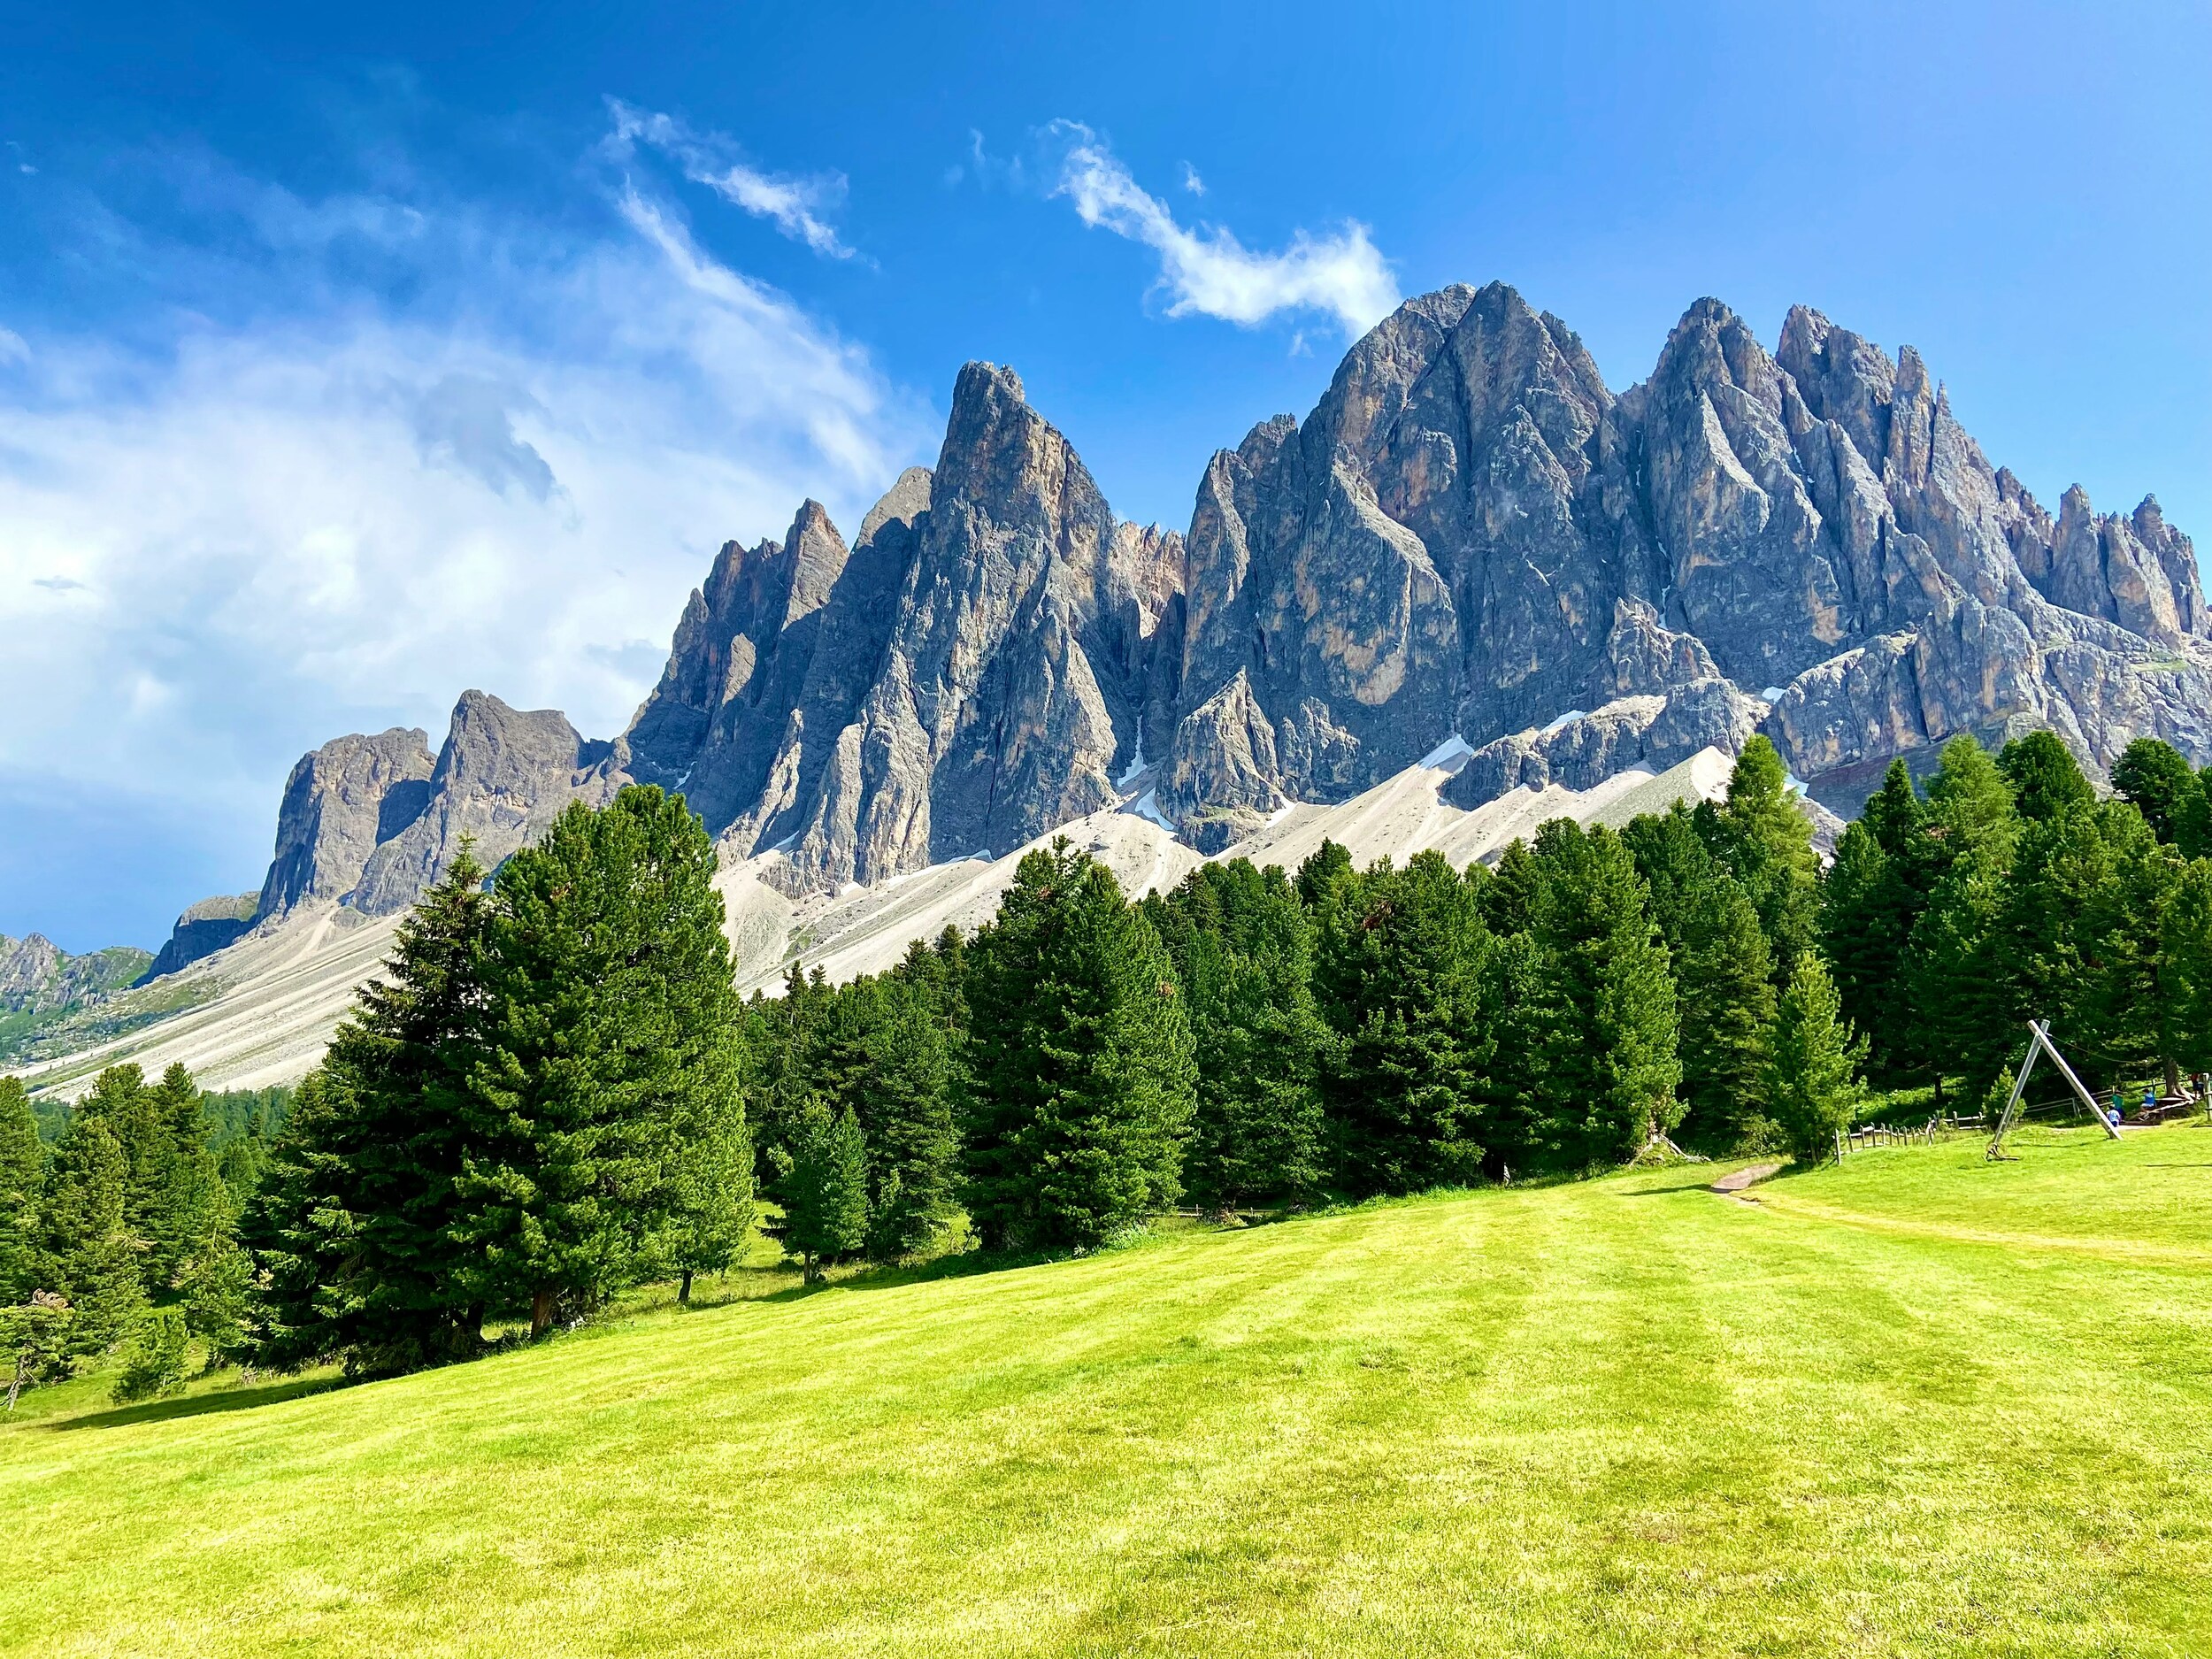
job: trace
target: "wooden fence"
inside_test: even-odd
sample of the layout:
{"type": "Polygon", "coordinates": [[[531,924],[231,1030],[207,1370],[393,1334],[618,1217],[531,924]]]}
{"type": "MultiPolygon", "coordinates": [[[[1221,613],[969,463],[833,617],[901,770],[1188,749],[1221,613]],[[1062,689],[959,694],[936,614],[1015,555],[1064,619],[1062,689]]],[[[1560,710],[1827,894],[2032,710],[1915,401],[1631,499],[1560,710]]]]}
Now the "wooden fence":
{"type": "Polygon", "coordinates": [[[1932,1117],[1924,1125],[1909,1128],[1876,1125],[1836,1133],[1836,1156],[1839,1161],[1853,1151],[1886,1146],[1914,1145],[1932,1145],[1959,1129],[1981,1127],[1979,1118],[1932,1117]]]}

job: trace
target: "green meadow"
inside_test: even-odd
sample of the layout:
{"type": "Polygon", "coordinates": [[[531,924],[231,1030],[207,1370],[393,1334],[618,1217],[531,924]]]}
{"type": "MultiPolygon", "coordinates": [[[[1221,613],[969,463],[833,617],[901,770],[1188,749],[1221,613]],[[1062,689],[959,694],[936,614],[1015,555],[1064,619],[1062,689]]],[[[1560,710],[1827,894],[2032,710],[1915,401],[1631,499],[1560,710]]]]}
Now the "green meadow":
{"type": "Polygon", "coordinates": [[[2212,1645],[2212,1131],[2179,1125],[2106,1141],[2093,1131],[2030,1131],[2012,1164],[1985,1163],[1979,1140],[1878,1150],[1725,1196],[1707,1189],[1724,1164],[1389,1202],[1235,1230],[1191,1227],[1091,1256],[994,1271],[860,1274],[810,1292],[766,1263],[707,1282],[690,1310],[647,1298],[600,1325],[462,1367],[350,1387],[323,1377],[241,1387],[233,1375],[150,1407],[109,1408],[94,1380],[32,1394],[0,1436],[0,1498],[12,1562],[0,1584],[0,1648],[46,1655],[776,1654],[1849,1655],[2185,1655],[2212,1645]]]}

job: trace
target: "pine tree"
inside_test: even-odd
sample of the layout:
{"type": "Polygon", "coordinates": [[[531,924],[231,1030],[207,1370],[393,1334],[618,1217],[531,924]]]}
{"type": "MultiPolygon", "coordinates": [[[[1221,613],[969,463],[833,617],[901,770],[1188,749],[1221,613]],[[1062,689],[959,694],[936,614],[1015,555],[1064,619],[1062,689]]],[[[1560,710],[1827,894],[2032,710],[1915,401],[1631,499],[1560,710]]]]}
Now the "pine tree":
{"type": "Polygon", "coordinates": [[[111,1396],[118,1403],[129,1403],[175,1394],[184,1388],[188,1337],[183,1313],[175,1309],[154,1309],[141,1315],[111,1396]]]}
{"type": "Polygon", "coordinates": [[[1240,859],[1198,867],[1174,893],[1147,899],[1144,909],[1175,965],[1194,1041],[1198,1082],[1191,1141],[1184,1158],[1183,1182],[1194,1202],[1217,1210],[1266,1199],[1307,1200],[1318,1192],[1326,1174],[1317,1069],[1328,1034],[1314,1006],[1314,932],[1307,911],[1279,867],[1262,872],[1240,859]]]}
{"type": "Polygon", "coordinates": [[[1677,1001],[1666,949],[1650,919],[1648,892],[1622,838],[1601,826],[1585,832],[1571,820],[1559,818],[1542,826],[1532,851],[1544,873],[1532,916],[1532,935],[1542,954],[1547,1025],[1538,1085],[1544,1159],[1555,1167],[1573,1168],[1624,1161],[1640,1152],[1654,1131],[1671,1130],[1680,1117],[1677,1001]]]}
{"type": "Polygon", "coordinates": [[[527,1309],[534,1333],[669,1265],[689,1219],[680,1166],[697,1124],[731,1121],[740,1110],[739,1002],[733,989],[713,843],[681,800],[650,787],[630,786],[599,811],[575,803],[557,818],[541,843],[519,851],[499,871],[482,948],[484,1056],[470,1071],[469,1156],[457,1189],[460,1214],[452,1232],[469,1249],[461,1279],[469,1302],[527,1309]]]}
{"type": "Polygon", "coordinates": [[[970,1027],[962,1084],[964,1194],[969,1215],[987,1248],[1092,1246],[1172,1203],[1179,1193],[1179,1159],[1194,1104],[1192,1045],[1171,965],[1152,929],[1124,899],[1110,872],[1062,839],[1023,858],[996,915],[968,947],[966,980],[970,1027]]]}
{"type": "Polygon", "coordinates": [[[1963,1074],[1977,1090],[1994,1072],[2011,1041],[2011,1016],[1998,929],[2020,829],[2009,785],[1972,737],[1962,736],[1948,741],[1929,784],[1926,809],[1928,895],[1908,944],[1901,986],[1913,1009],[1916,1056],[1936,1076],[1963,1074]]]}
{"type": "Polygon", "coordinates": [[[2096,825],[2105,849],[2105,876],[2081,907],[2080,923],[2087,974],[2080,1007],[2085,1048],[2116,1070],[2160,1069],[2169,1093],[2178,1090],[2178,1052],[2188,1039],[2163,986],[2168,978],[2162,950],[2163,921],[2181,883],[2184,864],[2173,849],[2158,842],[2138,811],[2124,803],[2107,803],[2081,816],[2096,825]]]}
{"type": "Polygon", "coordinates": [[[1778,982],[1784,981],[1797,958],[1812,947],[1817,932],[1819,860],[1811,845],[1812,825],[1789,791],[1786,771],[1771,742],[1761,733],[1749,738],[1733,769],[1724,800],[1700,804],[1694,820],[1711,851],[1742,886],[1759,918],[1778,982]]]}
{"type": "Polygon", "coordinates": [[[37,1265],[40,1232],[40,1207],[45,1182],[46,1158],[27,1089],[18,1078],[0,1076],[0,1307],[21,1304],[39,1287],[37,1265]]]}
{"type": "Polygon", "coordinates": [[[1503,849],[1488,879],[1478,893],[1479,910],[1492,934],[1502,937],[1531,932],[1543,874],[1527,842],[1517,838],[1503,849]]]}
{"type": "Polygon", "coordinates": [[[867,1039],[867,1066],[859,1081],[854,1108],[868,1148],[870,1212],[865,1250],[876,1261],[895,1261],[926,1250],[955,1209],[958,1141],[954,1121],[950,1020],[933,955],[923,947],[874,986],[874,1020],[867,1039]]]}
{"type": "Polygon", "coordinates": [[[1490,938],[1478,910],[1476,888],[1439,854],[1426,851],[1398,871],[1386,859],[1342,884],[1340,907],[1325,914],[1317,944],[1317,989],[1319,1010],[1334,1035],[1323,1064],[1322,1089],[1335,1157],[1335,1185],[1357,1197],[1476,1179],[1486,1153],[1480,1142],[1481,1082],[1488,1064],[1479,998],[1490,938]]]}
{"type": "Polygon", "coordinates": [[[772,1189],[782,1214],[767,1230],[781,1241],[787,1255],[802,1263],[804,1283],[820,1282],[824,1264],[857,1253],[865,1243],[868,1229],[868,1148],[856,1119],[849,1108],[835,1114],[819,1098],[807,1102],[794,1118],[790,1146],[775,1148],[776,1179],[772,1189]]]}
{"type": "Polygon", "coordinates": [[[128,1219],[130,1167],[104,1113],[78,1111],[55,1151],[42,1211],[42,1248],[39,1276],[73,1310],[61,1357],[69,1364],[94,1359],[109,1352],[132,1333],[147,1304],[140,1260],[144,1241],[132,1232],[128,1219]]]}
{"type": "Polygon", "coordinates": [[[2173,1056],[2183,1068],[2192,1071],[2212,1071],[2212,860],[2197,858],[2182,866],[2161,924],[2161,994],[2173,1032],[2173,1056]]]}
{"type": "Polygon", "coordinates": [[[1809,953],[1801,959],[1778,1008],[1765,1092],[1770,1114],[1797,1159],[1812,1164],[1832,1153],[1837,1131],[1847,1128],[1863,1094],[1856,1077],[1864,1049],[1841,1018],[1834,987],[1818,957],[1809,953]]]}
{"type": "Polygon", "coordinates": [[[1997,758],[1998,769],[2013,789],[2016,812],[2028,822],[2049,821],[2068,813],[2086,811],[2096,804],[2096,795],[2070,751],[2056,735],[2047,730],[2039,730],[2008,742],[1997,758]]]}
{"type": "MultiPolygon", "coordinates": [[[[2111,769],[2112,785],[2120,797],[2134,805],[2160,842],[2173,845],[2180,839],[2185,821],[2192,816],[2191,807],[2203,800],[2203,784],[2181,754],[2171,745],[2155,738],[2138,737],[2128,744],[2111,769]]],[[[2200,852],[2206,849],[2184,848],[2185,852],[2200,852]]]]}
{"type": "MultiPolygon", "coordinates": [[[[373,1375],[435,1364],[474,1351],[485,1311],[478,1293],[464,1285],[464,1256],[452,1233],[461,1216],[457,1187],[469,1160],[470,1074],[482,1058],[485,1002],[478,959],[488,913],[481,869],[466,848],[401,925],[382,974],[363,987],[352,1013],[334,1033],[321,1069],[295,1100],[291,1119],[270,1156],[270,1183],[247,1221],[248,1242],[273,1263],[281,1285],[262,1363],[288,1365],[342,1353],[354,1371],[373,1375]]],[[[223,1263],[211,1258],[205,1294],[218,1302],[223,1263]]]]}
{"type": "Polygon", "coordinates": [[[1666,815],[1638,818],[1622,832],[1650,893],[1652,915],[1665,945],[1677,989],[1686,1142],[1728,1151],[1759,1136],[1766,1041],[1776,1005],[1767,943],[1755,912],[1739,882],[1712,856],[1698,836],[1688,809],[1678,803],[1666,815]]]}

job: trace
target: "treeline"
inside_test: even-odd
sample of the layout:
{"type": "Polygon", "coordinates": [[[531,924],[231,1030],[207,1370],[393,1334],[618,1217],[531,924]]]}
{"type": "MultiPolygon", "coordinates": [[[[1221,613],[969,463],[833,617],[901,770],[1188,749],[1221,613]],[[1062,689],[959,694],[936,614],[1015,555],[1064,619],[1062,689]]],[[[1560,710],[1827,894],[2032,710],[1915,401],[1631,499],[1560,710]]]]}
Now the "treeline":
{"type": "Polygon", "coordinates": [[[1179,1202],[1217,1211],[1615,1165],[1670,1134],[1704,1147],[1826,1144],[1855,1101],[1852,1046],[1819,956],[1819,863],[1771,746],[1747,749],[1724,801],[1609,829],[1555,820],[1490,867],[1455,868],[1435,853],[1356,871],[1344,848],[1326,843],[1294,874],[1240,861],[1202,865],[1175,890],[1129,903],[1106,871],[1064,843],[1024,859],[995,918],[969,940],[949,932],[886,974],[836,987],[793,970],[781,998],[752,1002],[746,1043],[764,1188],[786,1209],[785,1240],[810,1265],[841,1256],[897,1256],[962,1213],[987,1248],[1090,1247],[1179,1202]]]}
{"type": "Polygon", "coordinates": [[[254,1300],[254,1268],[238,1237],[238,1221],[257,1185],[282,1096],[204,1096],[180,1064],[150,1086],[135,1064],[108,1068],[69,1113],[50,1153],[21,1081],[0,1077],[0,1352],[7,1356],[10,1409],[20,1388],[121,1352],[127,1356],[117,1393],[127,1401],[180,1385],[190,1339],[200,1339],[210,1370],[245,1352],[254,1300]]]}
{"type": "Polygon", "coordinates": [[[1661,1146],[1822,1156],[1876,1083],[1953,1085],[1979,1105],[2034,1013],[2092,1069],[2212,1064],[2212,860],[2206,784],[2162,744],[2133,745],[2102,802],[2057,741],[2038,734],[1991,757],[1965,739],[1947,747],[1924,795],[1900,764],[1824,871],[1773,748],[1755,738],[1720,800],[1608,828],[1555,820],[1486,866],[1455,869],[1435,853],[1362,869],[1328,843],[1295,871],[1206,864],[1172,891],[1129,902],[1108,871],[1063,841],[1025,857],[989,923],[914,946],[893,970],[838,987],[793,968],[780,997],[736,997],[710,840],[679,797],[629,787],[602,810],[574,806],[490,879],[465,856],[401,926],[394,955],[296,1094],[274,1143],[246,1128],[223,1144],[189,1079],[111,1071],[76,1111],[49,1164],[17,1088],[0,1176],[8,1315],[34,1372],[82,1364],[147,1331],[280,1370],[339,1356],[361,1373],[404,1370],[480,1352],[492,1331],[538,1334],[640,1283],[726,1270],[761,1225],[811,1280],[839,1260],[897,1261],[970,1243],[1007,1253],[1095,1248],[1169,1208],[1282,1207],[1612,1167],[1661,1146]]]}
{"type": "Polygon", "coordinates": [[[1978,1107],[2023,1048],[2025,1020],[2044,1018],[2078,1071],[2097,1085],[2161,1072],[2170,1093],[2181,1071],[2212,1070],[2212,824],[2205,781],[2170,745],[2147,738],[2131,742],[2113,771],[2114,798],[2101,800],[2061,741],[2043,732],[2011,742],[1993,759],[1967,738],[1951,741],[1922,794],[1900,761],[1840,840],[1823,887],[1822,939],[1848,1016],[1867,1038],[1869,1073],[1884,1086],[1958,1081],[1969,1107],[1978,1107]]]}

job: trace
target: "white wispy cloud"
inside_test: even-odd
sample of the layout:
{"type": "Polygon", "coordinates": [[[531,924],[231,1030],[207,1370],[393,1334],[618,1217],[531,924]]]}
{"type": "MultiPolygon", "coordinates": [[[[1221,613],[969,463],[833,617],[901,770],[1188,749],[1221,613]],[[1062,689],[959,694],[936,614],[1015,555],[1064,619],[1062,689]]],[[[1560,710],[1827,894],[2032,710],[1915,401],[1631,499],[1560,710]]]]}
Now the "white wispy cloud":
{"type": "Polygon", "coordinates": [[[257,877],[285,770],[301,751],[343,732],[421,724],[438,740],[457,693],[478,686],[523,707],[561,707],[587,734],[618,732],[657,675],[684,600],[724,538],[780,534],[803,495],[822,499],[846,526],[933,437],[929,412],[816,316],[703,250],[673,204],[626,186],[588,234],[444,200],[284,202],[257,180],[232,179],[222,222],[254,226],[248,247],[174,249],[108,216],[88,240],[134,271],[188,271],[204,293],[164,295],[147,308],[173,329],[150,349],[124,350],[106,330],[35,327],[35,349],[0,349],[0,705],[38,714],[0,725],[0,783],[131,796],[152,848],[164,823],[223,826],[241,887],[257,877]],[[287,297],[234,314],[204,299],[217,286],[287,297]],[[310,231],[337,225],[338,257],[310,231]]]}
{"type": "Polygon", "coordinates": [[[1204,182],[1192,164],[1186,160],[1182,165],[1183,178],[1182,182],[1184,190],[1194,196],[1203,196],[1207,191],[1204,182]]]}
{"type": "MultiPolygon", "coordinates": [[[[1082,123],[1060,119],[1046,129],[1048,139],[1064,148],[1053,195],[1068,197],[1083,222],[1150,247],[1161,258],[1157,287],[1168,296],[1167,314],[1176,318],[1197,312],[1248,326],[1285,311],[1317,311],[1334,316],[1348,334],[1361,334],[1395,307],[1400,296],[1389,266],[1362,225],[1348,221],[1333,234],[1319,237],[1300,229],[1285,250],[1269,254],[1248,250],[1227,227],[1203,224],[1187,228],[1178,222],[1167,204],[1143,189],[1103,140],[1082,123]]],[[[1186,185],[1196,185],[1193,170],[1186,185]]]]}
{"type": "Polygon", "coordinates": [[[802,177],[766,173],[746,163],[731,139],[718,133],[696,133],[677,117],[635,108],[618,99],[608,100],[614,124],[603,148],[611,157],[626,158],[641,142],[659,151],[679,165],[687,179],[702,185],[748,213],[772,220],[783,233],[826,256],[844,259],[853,255],[824,216],[843,200],[848,184],[841,173],[802,177]]]}

